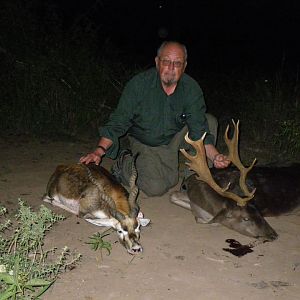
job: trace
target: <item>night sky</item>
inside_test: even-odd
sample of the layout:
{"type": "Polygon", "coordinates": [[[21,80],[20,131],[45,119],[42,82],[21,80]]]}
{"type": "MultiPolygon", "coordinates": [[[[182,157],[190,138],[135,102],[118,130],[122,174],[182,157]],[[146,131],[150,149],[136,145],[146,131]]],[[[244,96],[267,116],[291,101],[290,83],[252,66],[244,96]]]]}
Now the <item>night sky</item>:
{"type": "Polygon", "coordinates": [[[300,62],[300,44],[299,40],[300,20],[300,1],[295,0],[281,1],[259,0],[227,1],[201,0],[194,1],[166,0],[121,1],[91,0],[78,1],[62,0],[58,2],[64,16],[65,26],[69,26],[76,20],[84,19],[84,15],[92,20],[100,35],[106,37],[122,51],[135,56],[137,60],[146,63],[152,62],[158,45],[165,39],[179,40],[186,44],[189,52],[189,58],[195,63],[200,61],[204,64],[212,64],[218,62],[225,65],[251,65],[255,64],[268,66],[279,65],[283,59],[288,62],[296,64],[300,62]]]}

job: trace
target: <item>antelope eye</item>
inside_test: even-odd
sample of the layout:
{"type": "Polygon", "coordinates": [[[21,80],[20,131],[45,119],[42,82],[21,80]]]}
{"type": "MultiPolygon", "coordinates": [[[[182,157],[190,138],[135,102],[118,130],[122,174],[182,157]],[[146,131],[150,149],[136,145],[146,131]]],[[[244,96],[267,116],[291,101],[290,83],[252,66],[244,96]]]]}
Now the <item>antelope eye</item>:
{"type": "Polygon", "coordinates": [[[118,233],[120,234],[124,233],[120,230],[118,230],[118,233]]]}

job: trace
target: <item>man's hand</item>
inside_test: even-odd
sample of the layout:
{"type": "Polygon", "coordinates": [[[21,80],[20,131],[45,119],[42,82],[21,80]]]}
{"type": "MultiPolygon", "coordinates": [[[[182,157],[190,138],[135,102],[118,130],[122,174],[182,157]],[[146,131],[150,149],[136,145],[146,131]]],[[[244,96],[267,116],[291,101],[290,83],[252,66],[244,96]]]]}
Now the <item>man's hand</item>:
{"type": "Polygon", "coordinates": [[[224,155],[218,152],[214,145],[210,144],[206,144],[205,147],[207,157],[212,161],[214,167],[217,168],[224,168],[228,167],[231,162],[226,155],[224,155]]]}
{"type": "Polygon", "coordinates": [[[80,161],[80,163],[88,164],[91,163],[91,162],[97,164],[95,165],[99,165],[102,159],[101,154],[100,156],[98,152],[97,154],[97,150],[94,152],[93,152],[81,157],[79,161],[80,161]]]}
{"type": "Polygon", "coordinates": [[[216,154],[213,160],[213,164],[215,168],[219,168],[219,169],[228,167],[231,162],[228,158],[228,157],[222,154],[216,154]]]}

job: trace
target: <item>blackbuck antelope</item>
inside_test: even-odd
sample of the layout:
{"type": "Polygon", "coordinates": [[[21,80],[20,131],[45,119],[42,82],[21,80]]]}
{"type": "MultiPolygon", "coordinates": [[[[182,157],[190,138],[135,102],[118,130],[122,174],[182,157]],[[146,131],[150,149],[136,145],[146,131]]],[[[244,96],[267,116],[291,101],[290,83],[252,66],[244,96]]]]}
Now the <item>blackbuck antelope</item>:
{"type": "Polygon", "coordinates": [[[114,228],[117,232],[120,241],[131,255],[143,251],[139,242],[140,236],[140,225],[146,225],[147,221],[139,216],[139,207],[136,201],[138,194],[138,188],[136,184],[137,172],[133,163],[132,174],[130,181],[130,188],[129,192],[120,184],[115,179],[105,168],[91,164],[87,165],[81,164],[73,164],[69,165],[62,165],[58,166],[50,178],[47,187],[43,200],[68,211],[80,217],[93,224],[100,226],[108,226],[114,228]]]}
{"type": "Polygon", "coordinates": [[[283,167],[275,166],[254,166],[256,159],[248,168],[244,167],[240,160],[238,150],[239,122],[235,123],[233,120],[234,132],[232,139],[228,138],[229,125],[228,125],[224,136],[229,152],[228,156],[236,168],[232,167],[225,169],[209,169],[207,163],[203,142],[205,138],[205,133],[199,141],[193,141],[186,135],[185,140],[194,147],[196,151],[196,155],[190,155],[183,149],[181,149],[182,154],[190,161],[186,163],[196,173],[187,178],[182,186],[183,193],[174,192],[171,196],[171,202],[183,207],[191,210],[198,223],[219,223],[244,235],[257,238],[264,240],[275,240],[278,236],[274,229],[270,226],[264,218],[264,216],[274,216],[289,213],[296,210],[300,205],[300,165],[298,164],[283,167]]]}

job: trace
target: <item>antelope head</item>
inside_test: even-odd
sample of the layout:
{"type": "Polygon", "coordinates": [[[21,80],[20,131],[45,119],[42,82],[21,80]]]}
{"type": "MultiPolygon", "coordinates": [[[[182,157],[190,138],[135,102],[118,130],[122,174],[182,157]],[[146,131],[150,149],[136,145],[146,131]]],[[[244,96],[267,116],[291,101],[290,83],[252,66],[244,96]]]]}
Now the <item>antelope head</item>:
{"type": "Polygon", "coordinates": [[[136,254],[143,251],[142,247],[139,242],[140,236],[140,223],[135,216],[135,218],[125,215],[123,215],[116,220],[120,221],[117,223],[115,228],[117,232],[119,239],[120,243],[126,248],[129,254],[136,254]]]}
{"type": "Polygon", "coordinates": [[[140,233],[141,219],[138,215],[139,213],[139,207],[137,203],[137,198],[139,190],[136,184],[137,172],[135,166],[135,159],[132,166],[132,173],[131,177],[129,181],[129,197],[128,195],[129,212],[128,214],[124,214],[114,208],[111,208],[111,214],[118,222],[115,228],[119,237],[120,241],[130,254],[136,254],[142,251],[142,247],[139,242],[140,237],[140,233]]]}
{"type": "Polygon", "coordinates": [[[192,141],[186,133],[185,140],[194,147],[196,151],[196,155],[193,156],[187,153],[184,149],[179,149],[182,153],[190,162],[185,163],[190,167],[190,169],[196,172],[198,176],[197,179],[203,181],[209,185],[212,189],[222,196],[236,201],[239,206],[245,206],[248,201],[254,197],[255,189],[250,192],[246,184],[246,177],[248,173],[253,167],[256,161],[256,158],[248,168],[244,167],[240,160],[238,152],[238,143],[239,125],[239,121],[236,123],[232,120],[234,127],[234,133],[232,139],[229,139],[228,135],[229,125],[227,127],[224,136],[225,141],[228,148],[229,152],[228,156],[232,163],[239,169],[240,173],[239,185],[244,195],[240,196],[232,192],[228,191],[230,185],[230,181],[227,186],[223,188],[218,185],[213,178],[207,164],[205,148],[203,142],[207,133],[204,133],[200,140],[192,141]]]}

